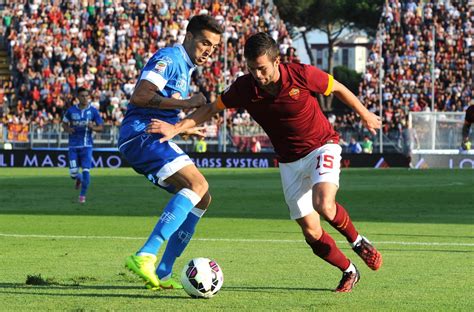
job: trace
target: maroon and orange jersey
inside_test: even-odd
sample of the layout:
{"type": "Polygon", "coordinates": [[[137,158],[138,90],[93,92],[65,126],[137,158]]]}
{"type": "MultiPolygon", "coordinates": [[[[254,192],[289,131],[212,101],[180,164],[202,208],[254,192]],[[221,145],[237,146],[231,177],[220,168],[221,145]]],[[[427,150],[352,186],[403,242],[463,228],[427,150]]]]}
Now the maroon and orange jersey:
{"type": "Polygon", "coordinates": [[[329,142],[337,143],[339,139],[338,133],[334,130],[321,110],[318,102],[315,97],[317,93],[328,95],[332,92],[334,78],[332,76],[313,66],[295,63],[279,64],[282,83],[280,93],[276,96],[272,96],[259,87],[250,73],[239,77],[218,99],[218,106],[222,108],[244,108],[265,131],[269,137],[274,147],[280,162],[292,162],[305,156],[314,150],[329,142]]]}

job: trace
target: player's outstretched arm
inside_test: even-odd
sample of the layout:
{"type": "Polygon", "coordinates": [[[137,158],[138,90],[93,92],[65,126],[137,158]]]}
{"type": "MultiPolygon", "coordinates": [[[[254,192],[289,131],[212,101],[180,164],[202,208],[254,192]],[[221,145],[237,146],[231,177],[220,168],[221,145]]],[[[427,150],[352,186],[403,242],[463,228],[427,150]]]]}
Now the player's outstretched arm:
{"type": "Polygon", "coordinates": [[[177,99],[172,97],[170,98],[164,97],[157,93],[158,87],[154,84],[146,80],[140,80],[132,95],[130,101],[133,105],[146,108],[174,109],[179,109],[194,108],[199,107],[206,104],[206,99],[202,93],[200,93],[188,99],[177,99]]]}
{"type": "Polygon", "coordinates": [[[160,142],[164,142],[171,139],[178,134],[186,131],[206,121],[211,119],[214,115],[223,110],[217,107],[217,101],[216,101],[208,105],[202,106],[186,117],[179,122],[174,125],[168,123],[161,120],[156,119],[152,119],[147,128],[147,133],[163,134],[163,136],[160,140],[160,142]]]}
{"type": "Polygon", "coordinates": [[[363,124],[372,134],[376,135],[376,129],[381,129],[381,118],[367,110],[367,109],[352,92],[343,85],[336,80],[334,80],[333,91],[334,95],[340,100],[355,111],[361,118],[363,124]]]}
{"type": "Polygon", "coordinates": [[[97,124],[93,122],[89,122],[88,127],[92,130],[96,132],[101,132],[105,129],[104,128],[103,124],[97,124]]]}

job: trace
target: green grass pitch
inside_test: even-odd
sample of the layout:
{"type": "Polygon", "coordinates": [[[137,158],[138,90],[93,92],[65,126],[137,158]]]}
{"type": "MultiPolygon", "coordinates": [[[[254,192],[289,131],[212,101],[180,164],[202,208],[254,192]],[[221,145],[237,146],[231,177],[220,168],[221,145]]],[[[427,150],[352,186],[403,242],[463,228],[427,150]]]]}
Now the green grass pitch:
{"type": "Polygon", "coordinates": [[[326,223],[322,224],[361,271],[361,281],[351,294],[332,293],[341,276],[340,272],[313,255],[305,243],[296,222],[289,220],[281,189],[278,171],[274,169],[202,170],[210,184],[214,202],[199,225],[193,240],[174,268],[179,274],[185,262],[194,257],[207,257],[215,259],[223,269],[225,281],[221,293],[209,300],[193,300],[180,290],[154,292],[143,289],[143,283],[123,268],[124,258],[142,245],[170,196],[129,169],[95,169],[91,171],[92,183],[85,206],[76,203],[77,195],[67,169],[13,169],[1,168],[0,176],[0,310],[33,310],[218,311],[451,311],[474,311],[472,267],[474,262],[474,196],[474,175],[472,170],[436,170],[418,171],[402,169],[343,169],[338,200],[347,208],[358,230],[374,242],[384,255],[384,266],[376,273],[367,268],[338,234],[326,223]],[[26,285],[27,275],[43,277],[47,285],[26,285]]]}

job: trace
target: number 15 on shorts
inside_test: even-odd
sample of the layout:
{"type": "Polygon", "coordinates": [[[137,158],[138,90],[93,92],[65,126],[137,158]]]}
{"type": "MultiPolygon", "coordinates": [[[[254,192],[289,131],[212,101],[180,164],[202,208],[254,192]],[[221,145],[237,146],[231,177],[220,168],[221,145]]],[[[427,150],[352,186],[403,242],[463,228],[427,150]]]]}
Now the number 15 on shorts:
{"type": "Polygon", "coordinates": [[[333,169],[334,165],[334,156],[332,155],[325,154],[317,156],[317,163],[316,168],[317,170],[321,168],[321,164],[323,168],[329,169],[333,169]]]}

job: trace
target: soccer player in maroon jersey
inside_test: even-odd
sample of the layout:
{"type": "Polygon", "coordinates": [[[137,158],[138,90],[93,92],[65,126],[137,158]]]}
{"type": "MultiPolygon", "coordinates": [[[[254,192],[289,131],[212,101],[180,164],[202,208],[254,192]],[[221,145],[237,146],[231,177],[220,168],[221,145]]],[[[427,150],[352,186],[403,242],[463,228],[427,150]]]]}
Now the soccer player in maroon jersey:
{"type": "Polygon", "coordinates": [[[342,279],[335,290],[339,292],[349,292],[360,279],[360,274],[355,266],[336,245],[332,237],[320,225],[320,215],[326,220],[346,238],[354,250],[372,270],[378,270],[382,264],[382,256],[365,237],[361,236],[355,228],[347,212],[342,205],[336,202],[336,195],[339,185],[341,149],[338,143],[339,137],[323,114],[315,97],[317,93],[328,95],[332,93],[359,114],[365,127],[373,133],[382,126],[380,118],[367,110],[354,94],[328,74],[313,66],[293,63],[281,64],[276,42],[264,32],[250,36],[245,45],[244,53],[250,73],[240,77],[212,104],[198,108],[193,114],[174,125],[153,119],[147,131],[151,133],[162,133],[161,141],[169,140],[182,131],[195,126],[209,119],[218,112],[226,108],[244,108],[262,127],[269,136],[279,159],[281,177],[285,199],[290,211],[290,217],[300,225],[306,241],[316,255],[343,271],[342,279]]]}

